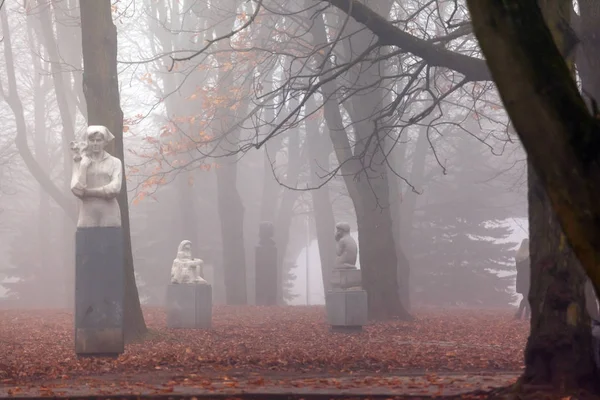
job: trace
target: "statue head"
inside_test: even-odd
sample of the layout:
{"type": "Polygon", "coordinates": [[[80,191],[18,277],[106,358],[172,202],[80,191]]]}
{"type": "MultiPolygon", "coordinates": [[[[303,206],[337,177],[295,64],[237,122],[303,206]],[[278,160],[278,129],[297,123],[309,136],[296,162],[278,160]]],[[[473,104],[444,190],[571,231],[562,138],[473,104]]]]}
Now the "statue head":
{"type": "Polygon", "coordinates": [[[179,259],[190,259],[192,258],[191,253],[191,242],[188,240],[184,240],[179,244],[178,248],[177,257],[179,259]]]}
{"type": "Polygon", "coordinates": [[[85,136],[85,140],[87,143],[87,149],[90,153],[94,154],[98,154],[104,151],[105,146],[109,143],[115,138],[113,134],[104,126],[98,125],[90,125],[86,130],[85,136]]]}
{"type": "Polygon", "coordinates": [[[347,222],[341,222],[337,224],[336,225],[335,240],[338,241],[343,237],[350,234],[350,226],[347,222]]]}

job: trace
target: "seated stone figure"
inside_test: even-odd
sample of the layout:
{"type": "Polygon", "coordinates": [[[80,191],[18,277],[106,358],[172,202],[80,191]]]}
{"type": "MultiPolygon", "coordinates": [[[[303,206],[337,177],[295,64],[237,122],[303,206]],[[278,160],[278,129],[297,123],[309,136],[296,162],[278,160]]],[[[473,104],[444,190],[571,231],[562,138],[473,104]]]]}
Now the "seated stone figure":
{"type": "Polygon", "coordinates": [[[192,258],[191,251],[191,242],[188,240],[183,240],[179,245],[176,259],[173,262],[171,272],[171,283],[176,284],[208,284],[208,282],[202,278],[202,274],[203,260],[192,258]]]}
{"type": "Polygon", "coordinates": [[[335,241],[337,241],[336,256],[336,263],[335,268],[342,269],[356,269],[356,265],[358,249],[357,244],[350,234],[350,227],[348,223],[342,222],[336,225],[335,241]]]}
{"type": "Polygon", "coordinates": [[[335,238],[337,242],[336,255],[336,263],[331,272],[330,284],[332,289],[353,290],[360,290],[362,279],[362,273],[356,266],[358,247],[356,242],[350,234],[350,227],[348,223],[337,223],[335,238]]]}

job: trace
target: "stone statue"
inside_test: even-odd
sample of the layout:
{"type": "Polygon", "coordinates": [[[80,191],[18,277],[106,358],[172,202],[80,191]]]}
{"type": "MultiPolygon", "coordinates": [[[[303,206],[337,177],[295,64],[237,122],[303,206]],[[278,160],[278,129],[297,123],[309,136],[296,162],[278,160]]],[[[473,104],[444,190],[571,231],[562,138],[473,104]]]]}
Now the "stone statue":
{"type": "Polygon", "coordinates": [[[337,243],[336,248],[336,260],[330,275],[330,284],[325,297],[327,319],[332,331],[346,333],[362,331],[362,327],[368,323],[368,298],[367,293],[362,287],[362,271],[356,267],[358,252],[358,247],[356,242],[350,234],[350,227],[348,223],[341,222],[336,225],[335,239],[337,243]]]}
{"type": "Polygon", "coordinates": [[[70,146],[73,153],[74,164],[71,183],[71,192],[81,200],[77,227],[81,228],[94,227],[121,227],[120,209],[116,197],[121,192],[123,174],[121,161],[104,150],[106,145],[115,138],[105,126],[92,125],[87,128],[84,138],[84,142],[71,142],[70,146]]]}
{"type": "Polygon", "coordinates": [[[348,223],[341,222],[336,225],[335,241],[337,241],[336,258],[336,263],[335,268],[340,269],[356,269],[356,265],[358,249],[357,244],[350,234],[350,227],[348,223]]]}
{"type": "Polygon", "coordinates": [[[171,272],[171,283],[176,284],[184,284],[188,283],[203,284],[208,284],[208,282],[202,278],[202,274],[203,260],[192,258],[191,251],[191,242],[188,240],[183,240],[179,245],[177,255],[173,262],[171,272]]]}

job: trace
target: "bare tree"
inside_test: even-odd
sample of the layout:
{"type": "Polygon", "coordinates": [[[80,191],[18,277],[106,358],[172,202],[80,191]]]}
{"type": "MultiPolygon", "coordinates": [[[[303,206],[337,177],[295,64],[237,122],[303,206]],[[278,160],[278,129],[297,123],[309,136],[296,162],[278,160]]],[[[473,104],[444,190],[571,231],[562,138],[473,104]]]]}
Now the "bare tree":
{"type": "MultiPolygon", "coordinates": [[[[83,83],[87,106],[88,123],[92,125],[96,124],[105,125],[115,135],[114,146],[110,151],[124,163],[123,134],[123,114],[121,110],[117,69],[117,39],[116,28],[112,21],[111,4],[110,0],[80,0],[83,57],[84,67],[83,83]]],[[[127,198],[127,184],[125,180],[117,198],[120,208],[124,236],[125,276],[124,332],[127,341],[138,339],[146,333],[146,327],[141,308],[135,277],[131,244],[129,217],[129,208],[127,198]]]]}
{"type": "MultiPolygon", "coordinates": [[[[530,198],[538,196],[538,204],[551,204],[553,210],[533,210],[535,218],[545,215],[555,220],[545,232],[531,232],[539,239],[543,236],[548,246],[565,250],[569,242],[595,287],[596,293],[600,293],[600,271],[597,264],[599,243],[598,208],[599,195],[597,187],[600,181],[597,140],[600,130],[597,115],[590,115],[578,91],[569,68],[562,58],[569,55],[568,21],[571,1],[548,1],[540,8],[534,3],[512,1],[501,4],[488,1],[468,1],[475,30],[507,110],[528,154],[531,165],[529,178],[538,184],[530,194],[530,198]],[[557,227],[559,222],[565,230],[567,241],[557,227]]],[[[583,294],[584,275],[575,263],[565,262],[565,257],[540,259],[536,252],[546,253],[540,240],[536,244],[531,244],[533,268],[532,292],[545,291],[543,307],[532,307],[532,330],[526,350],[524,383],[547,384],[570,388],[597,388],[596,370],[593,363],[589,319],[585,311],[585,298],[583,294]]]]}

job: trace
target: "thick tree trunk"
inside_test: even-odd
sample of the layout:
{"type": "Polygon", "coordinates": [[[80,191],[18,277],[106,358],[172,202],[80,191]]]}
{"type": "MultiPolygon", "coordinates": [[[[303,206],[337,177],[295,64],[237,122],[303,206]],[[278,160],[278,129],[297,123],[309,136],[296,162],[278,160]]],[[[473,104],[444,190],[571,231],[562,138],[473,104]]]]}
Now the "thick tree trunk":
{"type": "MultiPolygon", "coordinates": [[[[579,0],[579,17],[576,24],[581,44],[578,48],[576,55],[576,62],[581,80],[582,84],[582,91],[590,109],[592,104],[590,99],[594,99],[600,103],[600,3],[596,0],[579,0]]],[[[600,311],[598,301],[591,284],[587,283],[585,288],[587,308],[590,316],[596,319],[600,319],[600,311]]]]}
{"type": "Polygon", "coordinates": [[[567,50],[565,23],[571,3],[567,0],[547,0],[542,3],[548,28],[538,7],[535,3],[515,0],[500,3],[489,0],[469,0],[468,4],[477,36],[506,108],[529,155],[529,200],[531,272],[532,276],[529,298],[532,305],[531,332],[525,352],[526,369],[522,379],[524,383],[550,385],[559,388],[593,388],[597,383],[592,356],[590,323],[585,308],[584,284],[585,278],[560,228],[565,228],[571,244],[598,289],[600,274],[597,264],[600,228],[597,224],[599,193],[589,190],[600,181],[597,162],[599,126],[590,117],[573,81],[570,71],[558,49],[567,50]]]}
{"type": "Polygon", "coordinates": [[[596,161],[600,156],[600,122],[588,112],[569,70],[544,23],[538,7],[534,4],[512,0],[497,4],[489,0],[468,0],[475,30],[507,110],[532,163],[547,192],[571,245],[592,281],[596,293],[600,293],[600,269],[596,260],[600,259],[600,185],[600,167],[596,161]]]}
{"type": "MultiPolygon", "coordinates": [[[[400,246],[395,243],[390,198],[389,170],[386,152],[387,132],[376,123],[384,103],[385,96],[379,82],[381,78],[381,64],[366,60],[356,64],[350,71],[353,81],[358,88],[363,88],[363,93],[358,93],[352,96],[350,104],[346,106],[353,123],[356,140],[353,156],[360,159],[360,165],[354,172],[358,178],[356,184],[360,206],[356,208],[359,238],[359,255],[364,287],[368,294],[370,319],[386,319],[394,317],[409,318],[408,314],[400,299],[398,284],[398,271],[408,271],[408,262],[400,246]]],[[[348,30],[355,33],[344,41],[346,57],[353,58],[365,52],[373,44],[375,37],[371,32],[363,30],[361,25],[352,20],[348,22],[348,30]]],[[[388,15],[393,1],[381,1],[374,5],[376,11],[383,15],[388,15]]],[[[407,281],[402,285],[408,289],[407,281]]]]}
{"type": "MultiPolygon", "coordinates": [[[[116,28],[112,20],[110,0],[80,0],[83,60],[84,65],[83,82],[84,93],[87,105],[88,121],[89,125],[104,125],[114,134],[115,138],[113,148],[109,151],[124,163],[123,132],[123,115],[120,105],[117,65],[117,33],[116,28]]],[[[124,245],[125,263],[125,289],[124,322],[125,340],[129,342],[141,338],[147,331],[142,312],[135,278],[131,242],[126,179],[117,198],[121,212],[122,226],[125,241],[124,245]]]]}
{"type": "MultiPolygon", "coordinates": [[[[235,305],[247,304],[247,278],[244,233],[244,205],[237,187],[237,161],[235,152],[239,143],[240,127],[236,127],[237,117],[236,111],[230,109],[228,104],[222,104],[215,112],[214,124],[212,128],[215,137],[221,138],[219,154],[223,156],[218,159],[219,167],[216,171],[218,196],[218,205],[221,228],[224,278],[225,282],[227,303],[235,305]]],[[[215,15],[215,21],[219,21],[215,33],[219,38],[232,30],[238,4],[232,0],[223,0],[219,9],[228,13],[227,17],[215,15]]],[[[217,96],[221,99],[230,98],[230,90],[236,83],[233,69],[222,67],[218,73],[217,96]]],[[[221,40],[216,47],[225,54],[219,59],[224,64],[231,61],[227,52],[229,41],[221,40]]],[[[244,112],[248,109],[246,100],[239,100],[238,109],[244,112]]]]}
{"type": "Polygon", "coordinates": [[[531,280],[529,299],[531,306],[531,330],[525,351],[525,369],[523,379],[524,383],[542,385],[555,385],[559,387],[585,387],[595,380],[589,318],[585,312],[586,302],[584,291],[586,277],[564,236],[544,189],[532,167],[528,167],[528,174],[531,280]]]}
{"type": "MultiPolygon", "coordinates": [[[[364,288],[368,292],[369,306],[369,319],[382,319],[394,317],[411,318],[400,302],[397,277],[398,260],[393,235],[389,198],[389,190],[387,165],[381,160],[383,138],[378,131],[373,141],[368,140],[369,136],[374,133],[371,121],[374,106],[380,104],[381,94],[376,89],[369,95],[362,96],[360,101],[355,103],[353,116],[354,128],[360,143],[351,147],[336,99],[336,82],[330,81],[323,85],[324,111],[334,149],[350,196],[353,202],[357,217],[359,254],[364,288]],[[369,164],[368,172],[362,167],[361,160],[369,164]],[[371,107],[363,107],[366,103],[371,107]],[[361,120],[360,116],[367,117],[361,120]]],[[[328,42],[322,18],[317,18],[312,25],[312,31],[316,47],[328,42]]],[[[325,70],[331,70],[332,66],[328,60],[323,60],[325,70]]],[[[362,84],[368,83],[363,76],[362,84]]],[[[364,47],[365,37],[360,44],[364,47]]]]}
{"type": "Polygon", "coordinates": [[[223,253],[223,267],[226,290],[226,300],[228,305],[243,305],[247,303],[246,271],[244,247],[243,225],[244,217],[244,207],[240,196],[237,190],[237,166],[234,160],[230,159],[221,163],[217,171],[218,206],[221,225],[223,253]]]}

